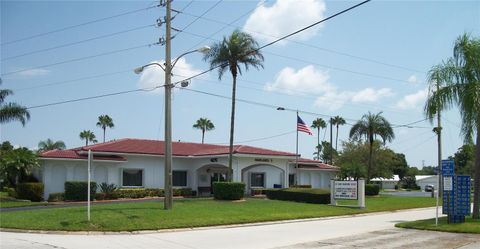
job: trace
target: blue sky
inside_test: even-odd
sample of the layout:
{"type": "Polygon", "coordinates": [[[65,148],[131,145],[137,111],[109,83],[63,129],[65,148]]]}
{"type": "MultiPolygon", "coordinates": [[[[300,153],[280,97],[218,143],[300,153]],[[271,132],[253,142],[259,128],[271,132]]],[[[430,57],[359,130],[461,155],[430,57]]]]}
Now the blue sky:
{"type": "MultiPolygon", "coordinates": [[[[244,71],[238,80],[237,98],[304,111],[300,116],[308,124],[318,117],[339,115],[347,119],[347,125],[340,127],[339,140],[346,140],[352,123],[366,113],[383,111],[386,118],[394,125],[406,124],[424,119],[422,111],[427,86],[425,73],[434,65],[451,56],[454,39],[465,31],[480,36],[480,1],[373,1],[262,51],[265,57],[264,69],[244,71]]],[[[29,107],[62,101],[154,86],[163,83],[162,71],[152,68],[140,76],[133,73],[134,68],[153,61],[161,61],[166,53],[163,46],[153,45],[164,33],[164,27],[152,27],[158,17],[165,16],[164,8],[154,7],[155,1],[75,1],[1,1],[1,61],[2,87],[14,90],[15,94],[7,99],[29,107]],[[135,10],[136,12],[51,33],[44,33],[135,10]],[[43,35],[25,39],[39,33],[43,35]]],[[[323,1],[311,0],[289,1],[176,1],[172,5],[174,9],[184,11],[175,17],[172,26],[179,30],[172,42],[172,56],[218,41],[237,28],[252,34],[261,45],[351,6],[360,1],[323,1]]],[[[35,149],[40,139],[64,140],[68,147],[81,146],[80,131],[90,129],[101,139],[102,130],[95,126],[98,115],[107,114],[114,118],[115,128],[107,131],[107,140],[129,137],[155,139],[163,139],[163,92],[159,90],[151,92],[138,92],[39,108],[30,109],[32,118],[24,128],[19,122],[1,125],[0,140],[35,149]]],[[[291,152],[295,151],[295,113],[264,106],[237,102],[235,142],[244,144],[291,152]]],[[[217,128],[206,134],[206,143],[228,143],[230,100],[185,90],[176,90],[173,95],[173,140],[201,142],[201,133],[191,127],[199,117],[208,117],[217,128]]],[[[427,121],[415,124],[416,128],[395,128],[396,139],[387,145],[399,153],[405,153],[410,166],[433,165],[436,160],[436,139],[427,121]]],[[[227,74],[219,81],[215,71],[193,80],[188,89],[226,96],[231,96],[231,76],[227,74]]],[[[459,112],[454,109],[444,115],[444,156],[452,155],[461,145],[459,112]]],[[[200,54],[189,54],[174,68],[175,80],[209,69],[200,54]]],[[[311,159],[317,137],[300,134],[300,154],[311,159]]],[[[329,132],[321,131],[321,139],[329,140],[329,132]]]]}

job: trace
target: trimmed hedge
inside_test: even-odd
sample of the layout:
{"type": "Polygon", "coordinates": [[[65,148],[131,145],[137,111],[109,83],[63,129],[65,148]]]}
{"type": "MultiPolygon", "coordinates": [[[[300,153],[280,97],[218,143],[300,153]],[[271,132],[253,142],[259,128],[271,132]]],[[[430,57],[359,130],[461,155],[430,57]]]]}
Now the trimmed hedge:
{"type": "Polygon", "coordinates": [[[17,193],[15,189],[16,188],[5,188],[7,193],[8,193],[8,196],[13,198],[17,198],[17,193]]]}
{"type": "MultiPolygon", "coordinates": [[[[87,192],[88,186],[86,181],[69,181],[65,182],[65,200],[70,201],[86,201],[88,197],[88,193],[87,192]]],[[[90,182],[90,199],[92,200],[94,199],[96,194],[97,185],[94,181],[90,182]]]]}
{"type": "Polygon", "coordinates": [[[16,188],[17,198],[22,199],[29,200],[34,202],[38,202],[43,201],[44,189],[44,185],[45,184],[36,182],[34,183],[28,182],[30,183],[19,183],[16,188]]]}
{"type": "Polygon", "coordinates": [[[213,185],[213,189],[214,199],[221,200],[238,200],[243,198],[245,190],[245,183],[239,182],[214,182],[213,185]]]}
{"type": "MultiPolygon", "coordinates": [[[[145,189],[143,188],[124,188],[122,189],[118,189],[114,191],[112,195],[116,197],[117,198],[132,198],[132,199],[148,197],[163,197],[165,196],[164,189],[150,188],[145,189]]],[[[174,188],[173,191],[173,196],[192,196],[196,194],[197,193],[190,188],[174,188]]],[[[100,199],[103,196],[99,196],[100,199]]]]}
{"type": "Polygon", "coordinates": [[[283,189],[266,189],[265,191],[267,198],[275,200],[280,200],[300,202],[308,203],[323,204],[330,204],[330,191],[325,189],[319,189],[297,188],[285,188],[283,189]]]}
{"type": "Polygon", "coordinates": [[[50,193],[48,198],[48,202],[52,202],[63,201],[65,200],[65,194],[62,192],[58,192],[56,193],[50,193]]]}
{"type": "Polygon", "coordinates": [[[373,196],[378,195],[380,190],[380,186],[376,184],[365,184],[365,195],[368,196],[373,196]]]}

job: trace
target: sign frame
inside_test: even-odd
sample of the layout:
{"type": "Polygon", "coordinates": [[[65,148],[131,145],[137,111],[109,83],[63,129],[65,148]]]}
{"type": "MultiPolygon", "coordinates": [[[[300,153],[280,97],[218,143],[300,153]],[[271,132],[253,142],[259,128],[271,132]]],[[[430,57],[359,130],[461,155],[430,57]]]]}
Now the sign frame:
{"type": "MultiPolygon", "coordinates": [[[[359,187],[358,181],[345,181],[341,180],[343,181],[334,181],[334,189],[333,198],[336,200],[358,200],[359,192],[359,190],[358,185],[359,187]],[[338,195],[336,194],[338,193],[337,188],[337,183],[341,183],[345,184],[349,183],[347,184],[355,183],[355,198],[351,197],[341,197],[338,195]]],[[[354,188],[349,188],[350,190],[354,188]]]]}

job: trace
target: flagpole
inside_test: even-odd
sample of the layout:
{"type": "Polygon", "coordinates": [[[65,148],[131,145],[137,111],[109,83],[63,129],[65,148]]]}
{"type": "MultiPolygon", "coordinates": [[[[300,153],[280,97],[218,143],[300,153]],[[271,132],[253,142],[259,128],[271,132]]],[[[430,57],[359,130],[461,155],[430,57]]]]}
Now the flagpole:
{"type": "Polygon", "coordinates": [[[298,185],[298,173],[299,175],[298,168],[298,121],[299,113],[297,109],[296,113],[297,117],[296,124],[296,156],[295,167],[296,171],[295,178],[295,185],[298,185]]]}

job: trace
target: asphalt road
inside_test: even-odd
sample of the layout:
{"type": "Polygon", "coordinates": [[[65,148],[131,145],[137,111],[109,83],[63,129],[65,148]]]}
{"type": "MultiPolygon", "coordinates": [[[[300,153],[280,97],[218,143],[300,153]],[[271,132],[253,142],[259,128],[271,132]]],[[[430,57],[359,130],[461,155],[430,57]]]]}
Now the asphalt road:
{"type": "MultiPolygon", "coordinates": [[[[194,229],[187,229],[176,231],[151,232],[136,234],[127,233],[123,234],[89,234],[45,234],[0,232],[0,248],[26,248],[66,248],[70,249],[83,248],[169,248],[173,249],[198,248],[218,249],[231,248],[329,248],[333,247],[344,248],[353,247],[358,244],[362,248],[398,248],[404,245],[407,249],[412,240],[408,237],[421,232],[411,230],[395,229],[394,224],[398,222],[429,218],[435,217],[435,208],[421,209],[334,218],[330,218],[248,225],[233,227],[218,227],[194,229]],[[371,238],[382,238],[390,243],[377,242],[371,238]],[[369,233],[375,233],[382,236],[373,236],[369,233]],[[342,244],[334,245],[335,241],[342,244]],[[358,243],[353,240],[359,239],[358,243]],[[394,232],[389,232],[392,228],[394,232]]],[[[461,246],[468,246],[471,241],[480,241],[480,234],[467,239],[461,239],[461,243],[451,244],[452,239],[439,239],[443,237],[437,234],[438,240],[433,236],[431,240],[440,241],[432,248],[457,248],[461,246]]],[[[419,236],[415,248],[421,248],[433,245],[425,236],[419,236]]],[[[430,232],[452,237],[464,236],[464,235],[430,232]]]]}

